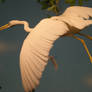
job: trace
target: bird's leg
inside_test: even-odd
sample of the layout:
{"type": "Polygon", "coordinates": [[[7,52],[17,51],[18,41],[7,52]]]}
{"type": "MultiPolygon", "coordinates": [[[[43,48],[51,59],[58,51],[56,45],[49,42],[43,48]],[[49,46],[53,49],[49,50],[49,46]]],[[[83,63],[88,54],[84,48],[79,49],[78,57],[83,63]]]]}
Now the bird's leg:
{"type": "Polygon", "coordinates": [[[81,33],[76,33],[87,38],[91,40],[92,40],[92,36],[81,33]]]}
{"type": "Polygon", "coordinates": [[[52,62],[55,68],[56,71],[58,68],[58,66],[54,57],[55,56],[49,56],[49,58],[52,62]]]}
{"type": "Polygon", "coordinates": [[[81,42],[83,45],[89,57],[91,64],[92,62],[92,57],[90,53],[84,40],[76,36],[72,35],[72,37],[80,41],[81,41],[81,42]]]}

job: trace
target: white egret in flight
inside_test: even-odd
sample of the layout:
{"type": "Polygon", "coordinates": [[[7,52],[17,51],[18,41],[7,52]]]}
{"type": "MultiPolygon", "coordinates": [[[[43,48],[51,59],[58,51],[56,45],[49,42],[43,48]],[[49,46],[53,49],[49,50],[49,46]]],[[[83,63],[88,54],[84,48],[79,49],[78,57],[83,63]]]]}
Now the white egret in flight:
{"type": "Polygon", "coordinates": [[[92,17],[92,8],[86,7],[77,6],[73,6],[68,8],[67,8],[63,14],[59,16],[55,16],[50,18],[46,18],[42,20],[33,28],[29,28],[29,26],[28,22],[24,21],[14,20],[11,21],[7,24],[1,27],[0,26],[0,30],[2,30],[13,26],[19,24],[23,24],[24,26],[24,30],[29,33],[25,40],[24,40],[22,48],[20,54],[20,67],[22,80],[25,92],[33,92],[39,84],[39,82],[46,65],[47,65],[48,61],[48,59],[52,59],[51,60],[54,65],[56,69],[57,67],[57,65],[53,56],[49,56],[50,49],[53,47],[53,43],[56,42],[54,41],[61,37],[68,36],[72,37],[80,41],[83,45],[89,57],[91,64],[92,62],[92,57],[83,39],[80,38],[74,35],[77,34],[83,36],[91,40],[92,40],[92,37],[88,35],[80,33],[80,31],[81,31],[85,28],[92,24],[92,20],[88,19],[91,17],[92,17]]]}

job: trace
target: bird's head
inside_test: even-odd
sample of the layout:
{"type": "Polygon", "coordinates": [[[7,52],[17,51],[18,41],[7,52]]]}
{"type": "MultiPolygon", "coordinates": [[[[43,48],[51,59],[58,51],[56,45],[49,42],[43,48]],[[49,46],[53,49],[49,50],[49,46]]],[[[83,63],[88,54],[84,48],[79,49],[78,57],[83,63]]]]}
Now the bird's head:
{"type": "Polygon", "coordinates": [[[10,21],[9,21],[8,25],[11,26],[17,25],[20,21],[18,20],[12,20],[10,21]]]}
{"type": "Polygon", "coordinates": [[[0,28],[0,31],[11,27],[19,23],[19,20],[12,20],[10,21],[8,22],[10,23],[3,25],[5,26],[1,26],[0,28]]]}
{"type": "Polygon", "coordinates": [[[28,22],[26,21],[15,20],[11,20],[10,22],[9,20],[9,23],[5,25],[0,27],[0,31],[5,29],[8,28],[9,28],[16,25],[24,25],[24,29],[26,32],[30,32],[32,29],[31,27],[30,29],[28,22]]]}

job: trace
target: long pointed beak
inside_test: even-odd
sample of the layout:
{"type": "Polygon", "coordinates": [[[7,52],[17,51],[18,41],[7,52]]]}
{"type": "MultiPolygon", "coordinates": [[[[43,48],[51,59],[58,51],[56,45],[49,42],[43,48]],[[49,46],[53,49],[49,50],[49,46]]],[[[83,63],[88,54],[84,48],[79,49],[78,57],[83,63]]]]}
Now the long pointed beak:
{"type": "Polygon", "coordinates": [[[10,27],[9,24],[7,24],[5,25],[0,27],[0,31],[6,29],[10,27]]]}

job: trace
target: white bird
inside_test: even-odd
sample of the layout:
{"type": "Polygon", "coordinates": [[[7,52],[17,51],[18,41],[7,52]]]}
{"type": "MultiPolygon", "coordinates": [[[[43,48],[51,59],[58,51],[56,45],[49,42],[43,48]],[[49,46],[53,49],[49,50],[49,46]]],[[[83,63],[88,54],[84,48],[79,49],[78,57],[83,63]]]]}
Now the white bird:
{"type": "Polygon", "coordinates": [[[46,18],[42,20],[33,28],[29,28],[29,26],[28,22],[24,21],[14,20],[11,21],[7,24],[1,27],[0,26],[0,30],[2,30],[13,26],[19,24],[24,24],[24,30],[29,33],[25,40],[24,40],[22,48],[20,54],[20,67],[22,80],[25,92],[33,92],[39,84],[40,79],[42,76],[42,72],[44,71],[46,64],[47,66],[48,60],[50,58],[57,69],[57,65],[53,56],[49,56],[49,53],[51,49],[53,46],[53,44],[58,38],[66,36],[69,36],[81,41],[85,49],[86,50],[92,64],[92,57],[89,52],[87,47],[83,39],[78,38],[80,37],[75,36],[75,34],[78,34],[92,40],[92,37],[88,35],[80,33],[79,32],[85,28],[92,24],[92,20],[88,19],[91,17],[92,17],[92,8],[86,7],[77,6],[73,6],[68,8],[67,8],[63,14],[59,16],[55,16],[50,18],[46,18]]]}

